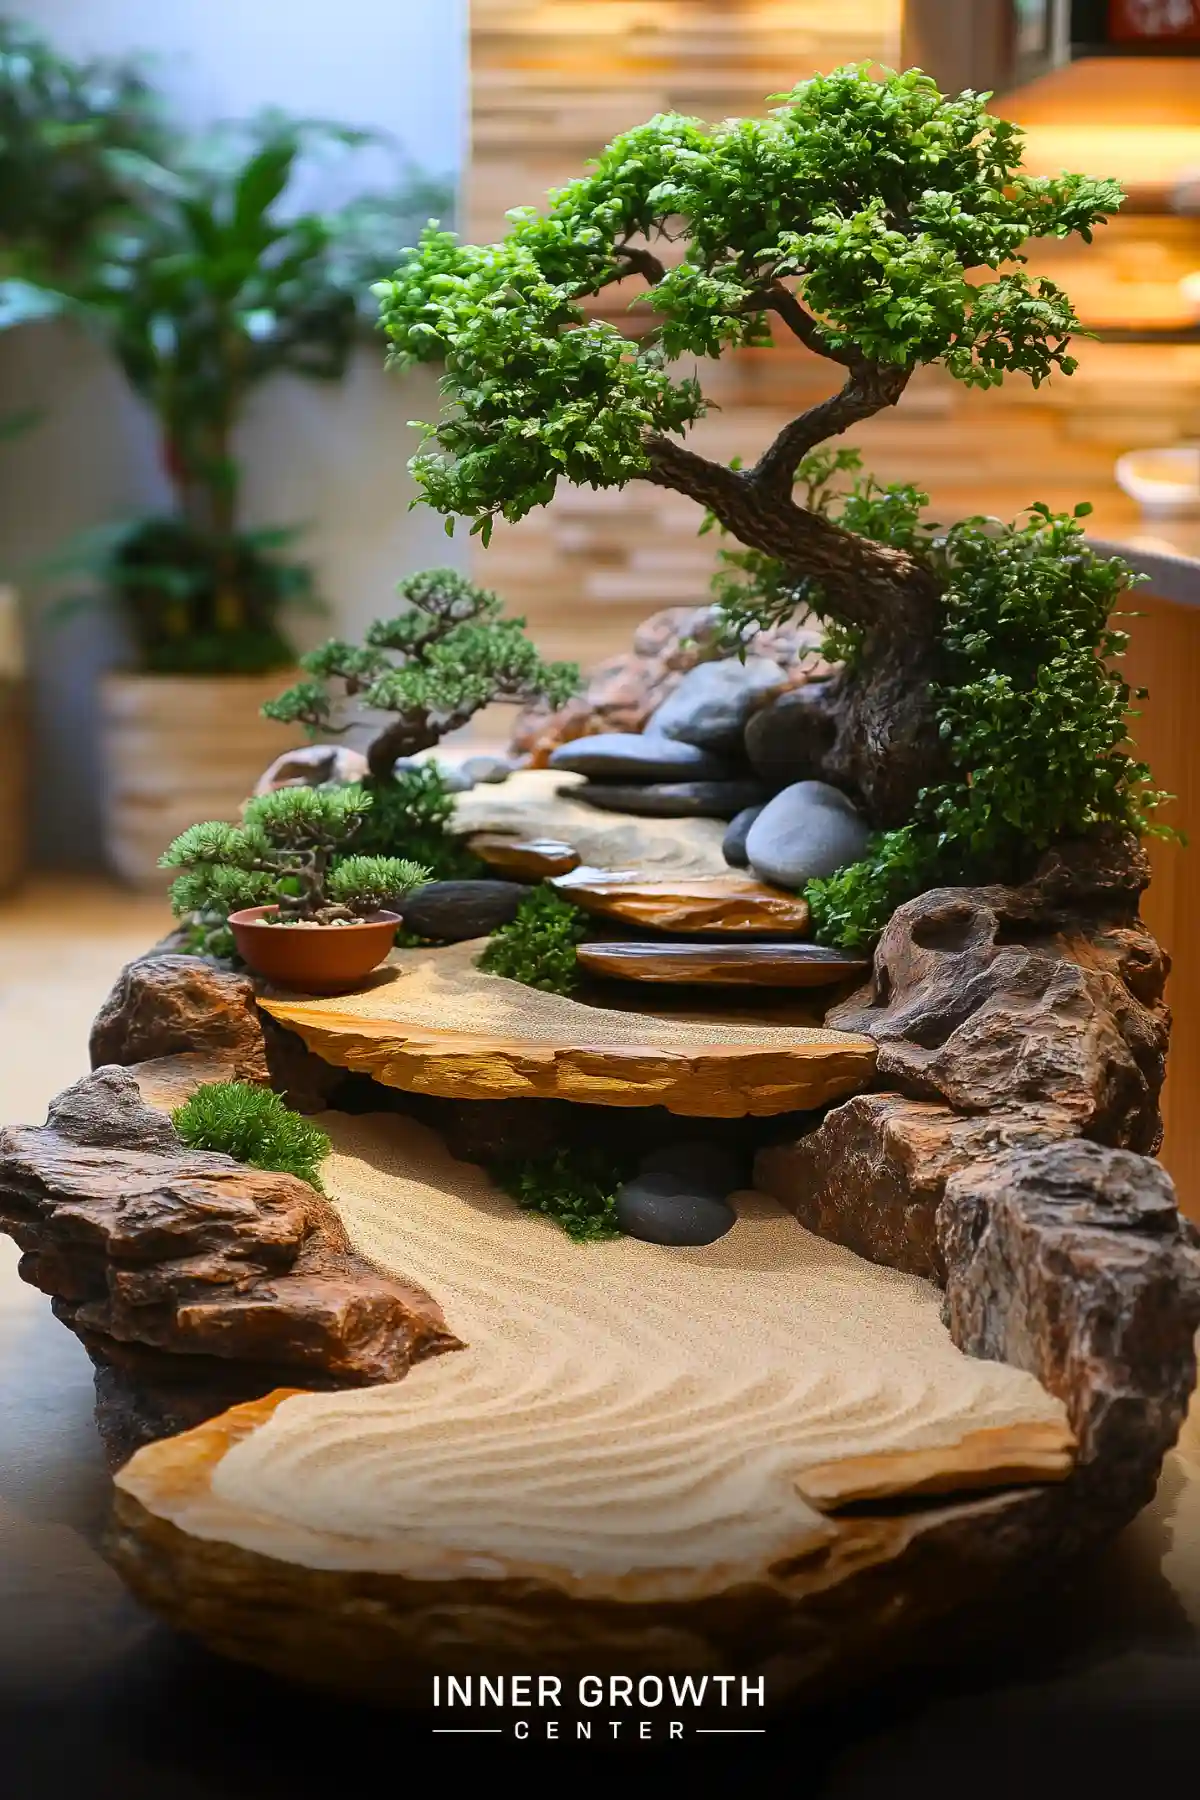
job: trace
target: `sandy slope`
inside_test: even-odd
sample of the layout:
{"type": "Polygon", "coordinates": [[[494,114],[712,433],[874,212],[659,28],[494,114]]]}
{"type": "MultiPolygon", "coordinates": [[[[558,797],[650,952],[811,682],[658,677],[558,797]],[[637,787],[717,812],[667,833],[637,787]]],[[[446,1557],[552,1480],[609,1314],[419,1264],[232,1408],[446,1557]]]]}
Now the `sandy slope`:
{"type": "Polygon", "coordinates": [[[336,1144],[324,1178],[358,1248],[433,1291],[468,1349],[419,1366],[398,1386],[289,1399],[218,1464],[212,1482],[218,1500],[244,1510],[246,1545],[270,1548],[272,1519],[299,1528],[319,1566],[437,1571],[470,1555],[481,1574],[550,1569],[566,1588],[680,1594],[709,1591],[819,1543],[831,1527],[797,1490],[807,1483],[826,1500],[883,1486],[996,1484],[1015,1468],[1052,1477],[1068,1469],[1070,1440],[1061,1407],[1027,1374],[958,1354],[940,1323],[937,1291],[918,1279],[874,1266],[807,1233],[769,1199],[742,1195],[735,1230],[704,1250],[663,1249],[631,1240],[576,1246],[549,1221],[522,1213],[471,1166],[455,1162],[432,1134],[400,1118],[324,1116],[336,1144]]]}

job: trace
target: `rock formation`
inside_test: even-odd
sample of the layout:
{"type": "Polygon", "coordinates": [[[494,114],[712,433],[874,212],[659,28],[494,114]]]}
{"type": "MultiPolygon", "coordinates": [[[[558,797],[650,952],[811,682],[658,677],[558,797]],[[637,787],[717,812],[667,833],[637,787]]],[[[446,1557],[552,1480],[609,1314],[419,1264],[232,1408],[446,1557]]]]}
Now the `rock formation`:
{"type": "Polygon", "coordinates": [[[21,1276],[52,1298],[56,1315],[77,1334],[100,1368],[191,1394],[200,1416],[285,1383],[298,1386],[358,1385],[397,1380],[415,1360],[458,1346],[436,1303],[419,1289],[381,1274],[354,1251],[334,1209],[309,1186],[292,1176],[246,1168],[228,1156],[184,1148],[166,1115],[144,1103],[133,1072],[104,1066],[55,1100],[44,1127],[0,1130],[0,1226],[22,1248],[21,1276]]]}

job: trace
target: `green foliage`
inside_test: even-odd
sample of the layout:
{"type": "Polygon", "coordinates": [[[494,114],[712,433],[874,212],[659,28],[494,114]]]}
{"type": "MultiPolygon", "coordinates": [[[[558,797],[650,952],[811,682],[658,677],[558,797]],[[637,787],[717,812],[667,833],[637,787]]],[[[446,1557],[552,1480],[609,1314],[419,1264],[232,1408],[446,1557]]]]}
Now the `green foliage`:
{"type": "Polygon", "coordinates": [[[592,1146],[565,1147],[531,1156],[499,1160],[488,1171],[500,1187],[527,1210],[539,1212],[557,1222],[572,1239],[581,1242],[610,1240],[621,1235],[615,1221],[614,1202],[617,1188],[632,1173],[633,1159],[592,1146]]]}
{"type": "Polygon", "coordinates": [[[989,115],[979,94],[946,98],[920,70],[874,79],[865,63],[801,82],[768,117],[726,121],[710,130],[691,118],[664,114],[616,138],[584,175],[554,192],[546,209],[516,208],[501,244],[476,248],[432,226],[378,294],[395,364],[444,360],[448,407],[412,465],[427,501],[449,518],[467,516],[486,541],[495,517],[515,521],[550,499],[560,478],[601,488],[650,472],[648,439],[686,430],[706,409],[699,382],[671,365],[739,346],[770,343],[769,314],[801,302],[806,341],[828,354],[906,370],[937,362],[964,384],[988,386],[1017,371],[1038,384],[1056,370],[1071,373],[1070,338],[1080,327],[1069,301],[1053,283],[1014,269],[1029,238],[1083,236],[1120,203],[1118,185],[1073,174],[1043,179],[1022,173],[1019,128],[989,115]],[[645,276],[658,327],[632,341],[610,323],[587,319],[582,301],[614,280],[633,273],[645,276]],[[683,245],[682,259],[666,270],[647,247],[662,237],[683,245]]]}
{"type": "Polygon", "coordinates": [[[205,1084],[171,1115],[180,1140],[193,1149],[222,1152],[252,1167],[292,1174],[322,1192],[318,1169],[332,1147],[328,1136],[310,1121],[286,1107],[278,1093],[242,1081],[205,1084]]]}
{"type": "Polygon", "coordinates": [[[912,822],[875,838],[866,859],[806,888],[817,939],[851,948],[872,942],[896,904],[939,882],[1019,879],[1039,853],[1059,838],[1079,837],[1106,826],[1139,834],[1165,831],[1152,817],[1168,796],[1150,786],[1150,769],[1131,752],[1127,733],[1132,692],[1114,665],[1126,651],[1127,635],[1109,623],[1123,595],[1137,578],[1121,558],[1103,558],[1086,545],[1080,520],[1091,510],[1083,504],[1066,516],[1039,504],[1030,508],[1027,522],[1008,525],[977,517],[953,525],[928,551],[945,582],[941,635],[947,677],[935,689],[938,725],[954,775],[920,794],[912,822]]]}
{"type": "Polygon", "coordinates": [[[356,848],[371,854],[411,858],[427,867],[433,880],[471,879],[484,874],[484,865],[446,828],[454,809],[454,797],[435,763],[423,763],[403,768],[384,780],[369,777],[362,783],[374,802],[355,840],[356,848]]]}
{"type": "MultiPolygon", "coordinates": [[[[183,518],[167,516],[102,528],[80,538],[44,567],[46,573],[87,573],[103,584],[124,615],[146,671],[167,674],[260,674],[292,664],[295,655],[282,629],[281,616],[288,607],[323,610],[310,568],[280,555],[295,534],[287,531],[243,531],[224,537],[196,528],[183,518]]],[[[51,615],[58,619],[96,599],[94,593],[59,602],[51,615]]]]}
{"type": "MultiPolygon", "coordinates": [[[[361,647],[333,639],[300,659],[308,678],[263,707],[266,717],[304,725],[311,735],[345,728],[340,704],[350,699],[365,711],[391,713],[396,717],[375,742],[386,747],[385,764],[434,744],[443,735],[466,724],[481,708],[497,699],[524,703],[542,697],[557,707],[577,689],[580,677],[576,665],[544,662],[524,633],[524,619],[503,617],[501,597],[472,583],[450,568],[419,572],[398,583],[397,592],[407,609],[392,618],[373,622],[361,647]]],[[[368,750],[374,774],[377,758],[368,750]]]]}
{"type": "Polygon", "coordinates": [[[429,880],[429,869],[411,860],[392,857],[356,854],[338,861],[327,878],[326,891],[331,902],[342,904],[357,914],[365,915],[388,908],[392,903],[429,880]]]}
{"type": "Polygon", "coordinates": [[[345,854],[373,805],[372,796],[359,786],[340,788],[287,788],[247,801],[241,826],[213,820],[195,824],[177,837],[160,859],[161,866],[183,870],[171,886],[171,900],[176,916],[188,918],[193,930],[193,946],[214,954],[226,954],[228,913],[249,905],[276,904],[280,920],[318,920],[366,915],[379,909],[385,899],[398,898],[428,880],[428,870],[409,859],[345,854]]]}
{"type": "Polygon", "coordinates": [[[174,487],[177,518],[145,521],[113,532],[106,556],[100,539],[85,547],[105,597],[123,610],[146,668],[200,674],[254,672],[287,665],[293,658],[280,618],[289,603],[315,604],[311,572],[281,557],[294,532],[249,532],[242,528],[236,431],[255,390],[281,373],[326,382],[341,380],[363,327],[362,300],[371,278],[381,272],[385,221],[391,235],[412,223],[407,187],[323,213],[297,207],[295,192],[303,158],[317,148],[356,148],[371,141],[367,133],[274,115],[176,146],[161,160],[127,150],[119,163],[130,205],[119,230],[100,236],[86,265],[61,282],[56,299],[100,337],[158,424],[163,466],[174,487]]]}
{"type": "Polygon", "coordinates": [[[549,992],[568,994],[578,985],[579,976],[575,950],[588,932],[587,920],[577,907],[550,888],[541,885],[523,899],[513,920],[492,934],[477,964],[482,970],[549,992]]]}
{"type": "MultiPolygon", "coordinates": [[[[854,448],[818,449],[804,458],[794,472],[800,500],[806,510],[828,519],[859,536],[923,557],[929,556],[938,526],[921,519],[929,496],[908,483],[881,484],[862,470],[861,454],[854,448]],[[852,477],[846,489],[835,485],[841,475],[852,477]]],[[[719,549],[711,588],[723,620],[726,642],[742,644],[757,632],[784,623],[799,610],[819,617],[825,633],[821,653],[828,662],[854,663],[862,639],[860,630],[824,613],[825,596],[817,580],[797,577],[780,561],[759,551],[719,549]]],[[[710,512],[701,527],[701,534],[720,526],[710,512]]]]}
{"type": "Polygon", "coordinates": [[[157,105],[142,75],[132,64],[101,59],[78,62],[64,56],[21,22],[0,17],[0,274],[53,280],[78,268],[89,252],[95,231],[124,211],[128,198],[121,177],[121,152],[159,153],[165,136],[157,105]]]}

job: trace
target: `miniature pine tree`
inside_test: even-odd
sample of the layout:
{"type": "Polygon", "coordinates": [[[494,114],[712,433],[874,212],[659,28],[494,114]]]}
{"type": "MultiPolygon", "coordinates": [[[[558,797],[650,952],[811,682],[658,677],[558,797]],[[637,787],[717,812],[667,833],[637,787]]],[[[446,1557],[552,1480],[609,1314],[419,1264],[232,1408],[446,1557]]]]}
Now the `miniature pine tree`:
{"type": "Polygon", "coordinates": [[[172,843],[161,859],[161,866],[183,870],[170,888],[175,914],[218,923],[243,906],[275,904],[279,920],[331,923],[371,913],[428,880],[428,870],[407,859],[343,854],[371,809],[372,798],[363,788],[355,786],[338,789],[287,788],[247,802],[242,825],[211,821],[193,825],[172,843]]]}
{"type": "Polygon", "coordinates": [[[369,626],[362,647],[334,639],[300,659],[308,677],[262,708],[267,717],[304,725],[313,736],[345,730],[348,722],[339,716],[341,701],[353,701],[365,710],[395,715],[368,747],[367,760],[374,783],[389,782],[395,761],[435,745],[442,736],[467,724],[480,709],[496,700],[525,703],[541,697],[558,706],[575,691],[579,677],[574,665],[545,662],[525,635],[523,619],[502,618],[502,599],[449,569],[432,569],[405,579],[396,589],[408,610],[369,626]]]}

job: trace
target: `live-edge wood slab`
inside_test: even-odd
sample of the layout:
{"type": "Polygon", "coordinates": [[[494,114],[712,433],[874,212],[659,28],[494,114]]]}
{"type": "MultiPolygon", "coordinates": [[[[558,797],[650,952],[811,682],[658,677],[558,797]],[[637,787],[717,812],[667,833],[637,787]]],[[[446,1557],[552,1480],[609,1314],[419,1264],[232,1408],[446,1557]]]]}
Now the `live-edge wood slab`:
{"type": "Polygon", "coordinates": [[[463,1099],[550,1097],[621,1107],[661,1105],[678,1114],[701,1117],[761,1116],[824,1105],[868,1086],[875,1065],[875,1044],[865,1036],[802,1026],[656,1017],[652,1009],[636,1012],[589,1005],[478,971],[483,940],[436,949],[398,951],[362,991],[333,1000],[264,996],[259,1004],[324,1060],[401,1089],[463,1099]]]}

